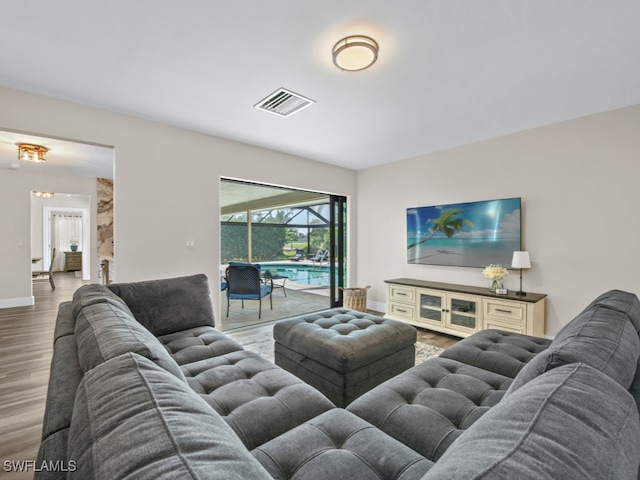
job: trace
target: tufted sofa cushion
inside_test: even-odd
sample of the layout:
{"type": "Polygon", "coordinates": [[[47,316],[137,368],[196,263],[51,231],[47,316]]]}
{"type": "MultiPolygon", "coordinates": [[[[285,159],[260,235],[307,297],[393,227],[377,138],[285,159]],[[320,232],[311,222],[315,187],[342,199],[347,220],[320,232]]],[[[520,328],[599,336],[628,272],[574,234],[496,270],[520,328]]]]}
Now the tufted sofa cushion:
{"type": "Polygon", "coordinates": [[[450,359],[434,358],[414,367],[382,384],[353,402],[347,409],[413,449],[428,459],[436,461],[452,443],[457,438],[479,418],[500,401],[512,381],[510,378],[450,359]]]}
{"type": "Polygon", "coordinates": [[[127,313],[110,303],[95,303],[83,307],[77,314],[75,330],[75,337],[78,348],[78,357],[83,374],[106,361],[127,352],[135,352],[151,360],[183,381],[186,381],[181,369],[158,340],[132,317],[127,313]]]}
{"type": "Polygon", "coordinates": [[[252,449],[287,431],[334,406],[326,397],[291,374],[252,352],[241,350],[182,365],[182,369],[186,376],[188,384],[219,414],[223,417],[248,448],[252,449]]]}
{"type": "Polygon", "coordinates": [[[269,475],[244,447],[229,427],[202,399],[174,377],[145,358],[129,352],[98,366],[86,374],[78,389],[69,436],[69,460],[74,460],[77,469],[69,473],[67,478],[95,479],[134,478],[165,479],[205,478],[220,479],[270,479],[269,475]]]}
{"type": "Polygon", "coordinates": [[[512,480],[560,479],[565,480],[637,480],[640,461],[640,427],[636,405],[629,393],[616,382],[600,372],[584,364],[569,364],[549,371],[520,388],[481,418],[454,443],[423,478],[427,480],[477,480],[481,479],[512,480]]]}
{"type": "Polygon", "coordinates": [[[449,358],[512,378],[515,378],[524,365],[549,346],[551,340],[493,329],[489,329],[478,332],[448,348],[439,356],[443,358],[449,358]]]}
{"type": "Polygon", "coordinates": [[[243,350],[242,346],[214,328],[210,326],[201,326],[170,334],[159,336],[158,339],[179,365],[181,365],[236,351],[243,350]]]}
{"type": "Polygon", "coordinates": [[[275,480],[303,480],[324,478],[338,480],[390,479],[401,480],[420,479],[433,464],[412,450],[391,438],[361,419],[341,409],[332,409],[252,451],[255,456],[275,480]]]}
{"type": "Polygon", "coordinates": [[[632,320],[633,314],[640,315],[640,303],[635,295],[619,291],[612,291],[599,297],[559,332],[547,350],[539,355],[523,368],[512,384],[508,394],[545,372],[566,364],[581,362],[589,365],[604,373],[622,385],[625,389],[629,389],[635,376],[639,358],[640,342],[636,328],[632,320]]]}
{"type": "Polygon", "coordinates": [[[331,309],[288,319],[274,325],[274,340],[296,352],[300,352],[312,359],[320,362],[324,365],[340,372],[351,372],[398,351],[402,348],[414,345],[416,340],[416,332],[414,328],[403,323],[348,309],[331,309]]]}

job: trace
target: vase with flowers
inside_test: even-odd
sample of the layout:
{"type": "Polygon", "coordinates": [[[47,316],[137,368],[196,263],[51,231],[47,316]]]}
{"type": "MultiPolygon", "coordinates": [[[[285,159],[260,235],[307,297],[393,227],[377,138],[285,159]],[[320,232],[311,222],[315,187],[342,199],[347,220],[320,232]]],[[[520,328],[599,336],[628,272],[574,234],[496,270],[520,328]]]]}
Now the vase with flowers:
{"type": "Polygon", "coordinates": [[[490,280],[490,291],[495,292],[504,288],[504,280],[507,276],[508,272],[506,268],[500,265],[495,264],[491,264],[483,269],[483,275],[490,280]]]}

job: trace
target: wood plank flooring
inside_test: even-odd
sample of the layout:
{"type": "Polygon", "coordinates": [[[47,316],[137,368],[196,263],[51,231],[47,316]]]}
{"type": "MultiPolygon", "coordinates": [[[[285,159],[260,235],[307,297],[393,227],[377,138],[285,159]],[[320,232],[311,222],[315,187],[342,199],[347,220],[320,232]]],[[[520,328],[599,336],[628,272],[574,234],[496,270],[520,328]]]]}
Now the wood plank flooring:
{"type": "Polygon", "coordinates": [[[48,281],[34,283],[35,306],[0,309],[0,459],[3,463],[0,467],[0,477],[20,479],[33,478],[33,472],[15,473],[6,473],[3,468],[5,460],[35,460],[40,442],[53,343],[53,334],[58,307],[61,302],[71,299],[74,291],[82,284],[82,279],[76,278],[74,273],[62,273],[54,274],[56,290],[52,291],[48,281]]]}
{"type": "MultiPolygon", "coordinates": [[[[33,472],[15,473],[6,473],[3,467],[4,461],[35,460],[40,442],[51,358],[53,346],[53,334],[58,307],[60,303],[71,299],[75,290],[84,283],[72,273],[59,273],[55,276],[56,290],[52,291],[48,282],[34,284],[35,306],[0,309],[0,462],[0,478],[8,478],[21,480],[33,478],[33,472]]],[[[422,342],[445,348],[457,342],[457,338],[419,329],[418,340],[422,342]]],[[[255,336],[263,326],[258,326],[254,328],[230,333],[242,344],[244,338],[255,336]]]]}

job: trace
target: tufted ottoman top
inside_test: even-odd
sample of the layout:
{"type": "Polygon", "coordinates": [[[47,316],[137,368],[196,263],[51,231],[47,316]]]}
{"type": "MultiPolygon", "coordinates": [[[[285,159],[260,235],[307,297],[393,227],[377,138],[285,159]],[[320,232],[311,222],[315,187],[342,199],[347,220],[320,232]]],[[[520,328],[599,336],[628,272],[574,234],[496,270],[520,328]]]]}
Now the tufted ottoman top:
{"type": "Polygon", "coordinates": [[[410,346],[416,342],[416,329],[410,325],[361,312],[342,308],[336,308],[302,315],[281,321],[274,326],[274,337],[275,341],[298,353],[340,372],[346,373],[355,370],[410,346]]]}

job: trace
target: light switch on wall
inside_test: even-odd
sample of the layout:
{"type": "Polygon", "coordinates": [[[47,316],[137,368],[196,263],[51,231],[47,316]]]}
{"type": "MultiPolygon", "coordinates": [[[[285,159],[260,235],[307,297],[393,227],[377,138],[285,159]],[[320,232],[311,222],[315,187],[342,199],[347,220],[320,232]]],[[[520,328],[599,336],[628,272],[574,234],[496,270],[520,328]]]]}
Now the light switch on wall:
{"type": "Polygon", "coordinates": [[[190,249],[194,249],[195,247],[195,240],[190,238],[186,238],[188,239],[185,239],[185,248],[190,249]]]}

